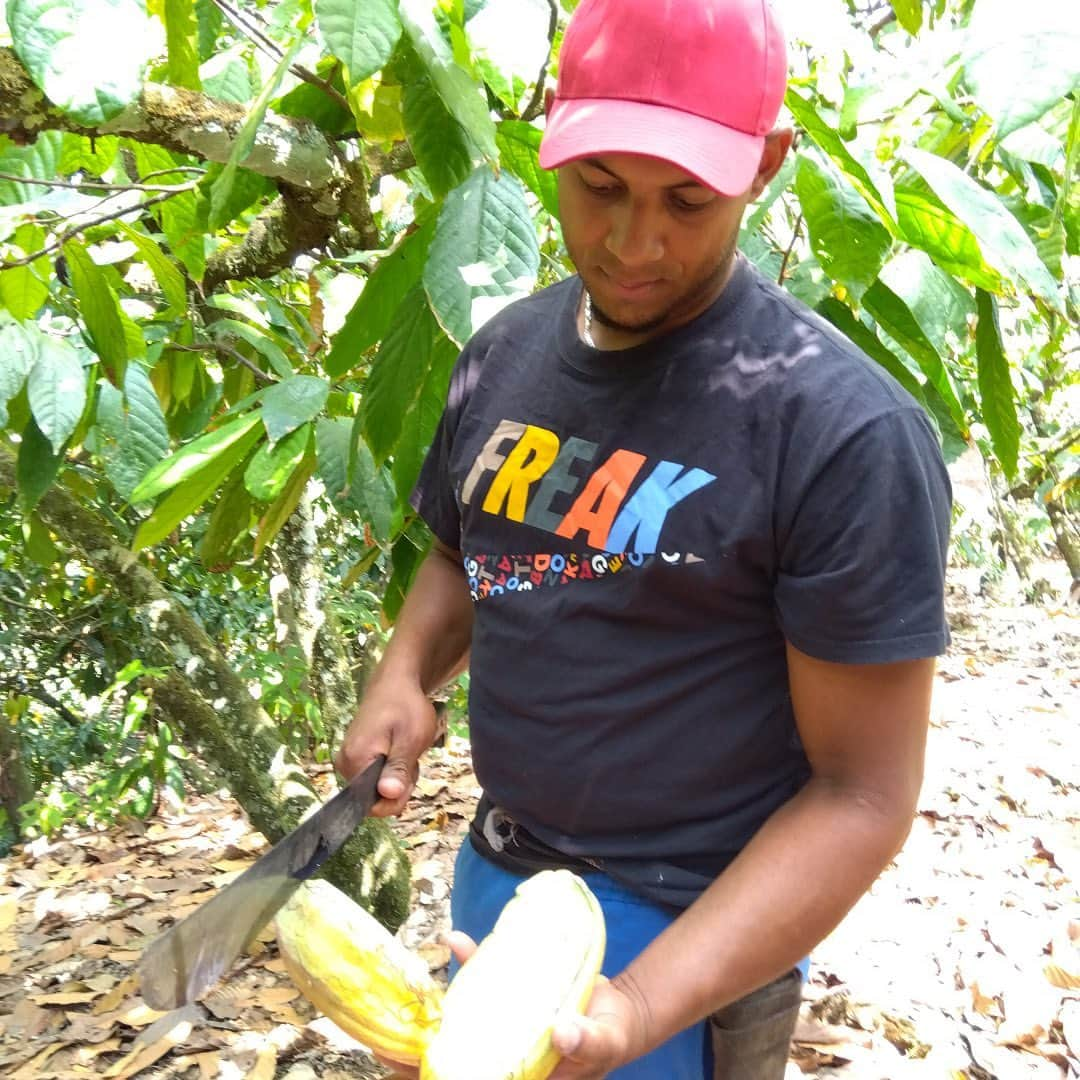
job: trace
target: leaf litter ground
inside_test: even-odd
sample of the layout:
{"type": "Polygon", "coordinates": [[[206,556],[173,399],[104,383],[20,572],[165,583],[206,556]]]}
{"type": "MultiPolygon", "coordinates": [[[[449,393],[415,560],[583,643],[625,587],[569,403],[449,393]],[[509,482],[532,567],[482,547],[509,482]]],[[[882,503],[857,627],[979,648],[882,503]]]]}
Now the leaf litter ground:
{"type": "MultiPolygon", "coordinates": [[[[925,784],[911,837],[900,855],[839,929],[815,950],[788,1077],[900,1080],[909,1076],[976,1080],[1080,1076],[1080,753],[1071,723],[1080,717],[1080,615],[1075,608],[991,605],[968,594],[952,602],[953,646],[939,666],[925,784]]],[[[171,1013],[156,1013],[142,1002],[130,974],[144,944],[233,878],[267,847],[230,798],[207,794],[149,821],[27,846],[0,864],[0,1075],[29,1080],[78,1077],[291,1080],[365,1078],[385,1075],[363,1048],[314,1011],[289,983],[269,929],[223,981],[199,1002],[171,1013]]],[[[397,825],[413,866],[413,906],[401,936],[444,976],[452,863],[478,793],[465,742],[450,736],[446,749],[431,751],[413,803],[397,825]]],[[[316,778],[329,791],[333,778],[325,772],[316,778]]]]}

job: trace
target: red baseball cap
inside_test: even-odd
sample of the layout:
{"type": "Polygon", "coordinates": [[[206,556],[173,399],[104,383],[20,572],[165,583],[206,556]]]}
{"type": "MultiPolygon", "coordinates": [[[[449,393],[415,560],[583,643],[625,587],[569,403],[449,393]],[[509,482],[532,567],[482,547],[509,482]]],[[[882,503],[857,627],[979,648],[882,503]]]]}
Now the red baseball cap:
{"type": "Polygon", "coordinates": [[[785,38],[769,0],[582,0],[567,26],[560,56],[558,86],[540,148],[540,164],[549,169],[579,158],[610,153],[631,153],[668,160],[713,189],[730,196],[746,193],[758,169],[766,136],[774,127],[785,94],[787,74],[785,38]]]}

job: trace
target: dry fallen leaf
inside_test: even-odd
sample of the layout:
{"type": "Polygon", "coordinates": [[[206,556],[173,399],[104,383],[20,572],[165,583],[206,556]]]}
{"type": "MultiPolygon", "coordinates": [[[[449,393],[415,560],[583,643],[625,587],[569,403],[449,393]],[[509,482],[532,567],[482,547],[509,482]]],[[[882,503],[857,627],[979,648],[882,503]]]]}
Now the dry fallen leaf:
{"type": "Polygon", "coordinates": [[[1044,972],[1049,982],[1056,987],[1067,990],[1080,990],[1080,975],[1069,972],[1055,964],[1044,965],[1044,972]]]}
{"type": "Polygon", "coordinates": [[[156,1062],[187,1039],[194,1027],[189,1020],[180,1020],[168,1033],[150,1045],[134,1050],[116,1063],[102,1075],[115,1080],[127,1080],[156,1062]]]}

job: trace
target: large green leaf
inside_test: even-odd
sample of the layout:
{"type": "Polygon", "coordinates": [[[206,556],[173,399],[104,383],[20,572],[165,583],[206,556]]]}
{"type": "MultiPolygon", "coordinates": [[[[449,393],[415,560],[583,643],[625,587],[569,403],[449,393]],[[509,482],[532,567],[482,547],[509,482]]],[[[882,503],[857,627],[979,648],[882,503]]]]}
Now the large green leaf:
{"type": "Polygon", "coordinates": [[[44,336],[35,328],[25,327],[17,322],[0,322],[0,429],[8,424],[7,403],[19,393],[37,360],[39,345],[44,336]]]}
{"type": "Polygon", "coordinates": [[[177,316],[187,312],[187,294],[184,276],[168,256],[150,236],[121,222],[120,229],[137,247],[141,258],[152,271],[165,298],[167,304],[166,313],[177,316]]]}
{"type": "Polygon", "coordinates": [[[63,451],[55,453],[49,439],[40,431],[32,416],[23,430],[16,467],[16,478],[20,499],[26,511],[34,508],[47,490],[52,486],[63,461],[63,451]]]}
{"type": "Polygon", "coordinates": [[[264,442],[252,457],[244,473],[244,484],[249,493],[256,499],[263,502],[271,502],[282,492],[295,469],[299,466],[306,453],[311,436],[311,425],[305,423],[275,444],[264,442]]]}
{"type": "Polygon", "coordinates": [[[458,351],[437,323],[420,288],[416,288],[403,302],[373,364],[367,383],[360,417],[365,436],[378,465],[397,452],[401,439],[413,429],[418,432],[424,425],[410,415],[419,408],[423,417],[429,416],[432,405],[425,397],[434,398],[433,406],[441,410],[449,371],[458,351]]]}
{"type": "MultiPolygon", "coordinates": [[[[48,257],[41,257],[30,263],[0,271],[0,302],[16,319],[27,319],[37,314],[49,293],[46,279],[51,269],[48,257]]],[[[13,240],[26,257],[40,250],[45,246],[45,231],[33,222],[23,223],[16,231],[13,240]]]]}
{"type": "Polygon", "coordinates": [[[903,237],[907,242],[929,254],[940,268],[976,286],[996,292],[1003,291],[1004,283],[1000,274],[985,261],[974,233],[960,220],[931,197],[909,189],[897,188],[896,201],[899,224],[903,237]]]}
{"type": "Polygon", "coordinates": [[[278,497],[268,508],[259,522],[254,543],[253,555],[257,559],[278,534],[301,500],[309,480],[315,471],[316,463],[315,454],[310,450],[292,474],[285,488],[278,497]]]}
{"type": "Polygon", "coordinates": [[[923,0],[889,0],[899,23],[908,33],[914,35],[918,33],[922,27],[923,17],[923,0]]]}
{"type": "Polygon", "coordinates": [[[441,196],[466,179],[473,167],[475,158],[480,155],[465,130],[448,109],[429,76],[425,74],[409,80],[405,87],[402,102],[402,118],[408,141],[418,164],[434,195],[441,196]]]}
{"type": "Polygon", "coordinates": [[[301,425],[315,418],[325,405],[329,392],[329,382],[316,376],[297,375],[286,379],[268,388],[264,394],[261,415],[271,442],[276,442],[301,425]]]}
{"type": "Polygon", "coordinates": [[[875,279],[891,248],[891,236],[860,194],[831,168],[819,163],[811,154],[804,154],[799,160],[796,172],[796,190],[808,229],[811,246],[822,268],[832,279],[845,285],[854,297],[859,298],[875,279]]]}
{"type": "Polygon", "coordinates": [[[452,48],[442,35],[430,0],[399,0],[400,15],[406,33],[451,116],[458,122],[483,155],[493,162],[497,160],[494,125],[481,87],[455,59],[452,48]]]}
{"type": "Polygon", "coordinates": [[[318,27],[330,51],[345,64],[351,84],[358,83],[382,68],[392,56],[402,31],[396,0],[317,0],[315,7],[318,27]]]}
{"type": "Polygon", "coordinates": [[[809,101],[799,96],[793,89],[789,88],[785,98],[785,103],[798,123],[813,141],[847,177],[890,231],[895,231],[894,212],[886,202],[880,190],[865,167],[852,154],[836,129],[824,121],[809,101]]]}
{"type": "Polygon", "coordinates": [[[197,438],[152,468],[132,491],[130,501],[135,503],[148,501],[183,482],[209,464],[243,439],[259,424],[261,418],[259,412],[251,412],[230,421],[214,431],[197,438]]]}
{"type": "Polygon", "coordinates": [[[337,509],[344,515],[354,514],[371,526],[377,540],[386,541],[389,537],[394,507],[394,492],[384,469],[377,467],[367,446],[359,436],[352,421],[347,418],[320,418],[316,431],[318,474],[337,509]]]}
{"type": "Polygon", "coordinates": [[[235,140],[224,168],[212,185],[209,199],[208,226],[211,232],[221,228],[231,220],[228,215],[229,199],[238,170],[253,148],[257,132],[263,121],[271,99],[275,96],[282,80],[292,64],[298,51],[305,40],[304,35],[297,34],[255,99],[235,140]]]}
{"type": "Polygon", "coordinates": [[[908,148],[904,153],[905,160],[919,173],[945,205],[974,233],[984,257],[996,269],[1009,277],[1018,284],[1022,283],[1053,307],[1060,308],[1062,303],[1057,285],[1022,226],[993,192],[981,186],[950,161],[918,149],[908,148]]]}
{"type": "Polygon", "coordinates": [[[962,58],[965,80],[979,105],[994,119],[999,139],[1039,118],[1068,94],[1080,88],[1080,26],[1074,6],[1063,0],[1051,0],[1040,4],[992,5],[981,21],[978,4],[973,15],[970,44],[962,58]]]}
{"type": "Polygon", "coordinates": [[[216,338],[227,342],[230,337],[236,337],[246,342],[264,357],[279,376],[287,379],[294,374],[293,368],[281,347],[266,332],[259,328],[239,320],[226,318],[215,321],[212,325],[212,330],[216,338]]]}
{"type": "MultiPolygon", "coordinates": [[[[200,67],[200,79],[205,93],[218,100],[246,104],[251,100],[254,94],[250,69],[245,55],[246,43],[242,42],[209,58],[200,67]]],[[[218,10],[211,0],[205,1],[212,10],[218,10]]]]}
{"type": "MultiPolygon", "coordinates": [[[[95,177],[102,176],[115,161],[119,147],[119,139],[115,136],[97,136],[92,139],[71,133],[64,133],[60,160],[57,169],[60,175],[66,176],[81,170],[95,177]]],[[[43,137],[39,135],[36,146],[43,137]]]]}
{"type": "Polygon", "coordinates": [[[123,393],[103,379],[99,385],[96,411],[97,433],[97,452],[102,457],[108,478],[120,496],[128,500],[144,476],[168,454],[170,445],[168,430],[156,392],[144,367],[138,363],[131,363],[127,368],[123,393]]]}
{"type": "Polygon", "coordinates": [[[199,72],[198,37],[198,23],[193,0],[164,0],[164,15],[166,28],[168,57],[167,68],[167,79],[172,85],[196,90],[202,89],[199,72]]]}
{"type": "Polygon", "coordinates": [[[498,176],[482,166],[445,199],[422,279],[433,309],[444,330],[461,345],[495,312],[513,300],[529,293],[534,285],[540,261],[535,229],[519,180],[505,172],[498,176]]]}
{"type": "Polygon", "coordinates": [[[966,416],[948,371],[934,345],[904,301],[879,280],[863,295],[863,305],[880,327],[914,359],[944,402],[953,421],[963,433],[967,430],[966,416]]]}
{"type": "MultiPolygon", "coordinates": [[[[52,179],[56,176],[58,163],[62,152],[64,136],[60,132],[50,131],[40,133],[32,144],[24,146],[15,144],[7,136],[0,136],[0,172],[24,178],[28,181],[35,179],[52,179]]],[[[5,179],[0,181],[0,205],[11,205],[30,202],[43,196],[50,189],[27,182],[5,179]]]]}
{"type": "Polygon", "coordinates": [[[101,124],[119,113],[135,100],[141,89],[145,65],[156,50],[155,36],[144,8],[135,0],[8,0],[7,15],[14,48],[32,78],[49,100],[79,122],[88,125],[101,124]]]}
{"type": "Polygon", "coordinates": [[[119,386],[123,385],[125,369],[129,355],[129,345],[118,300],[105,273],[93,261],[84,247],[71,240],[64,248],[73,288],[79,300],[80,310],[93,346],[113,384],[119,386]]]}
{"type": "Polygon", "coordinates": [[[197,511],[218,489],[226,478],[243,460],[259,436],[258,428],[253,426],[235,441],[196,471],[192,473],[167,496],[140,525],[133,539],[132,550],[137,551],[156,543],[170,534],[185,519],[197,511]]]}
{"type": "Polygon", "coordinates": [[[1016,475],[1021,429],[1017,414],[1015,396],[1009,365],[1002,343],[996,301],[988,292],[977,290],[978,322],[976,332],[976,346],[980,400],[983,420],[990,434],[995,455],[1008,477],[1016,475]]]}
{"type": "Polygon", "coordinates": [[[950,275],[937,268],[924,252],[909,249],[892,258],[882,269],[880,276],[883,283],[905,303],[926,335],[940,354],[945,354],[948,348],[947,331],[964,341],[968,333],[967,319],[974,311],[974,303],[970,293],[950,275]]]}
{"type": "Polygon", "coordinates": [[[29,404],[39,430],[49,441],[55,454],[59,453],[78,423],[86,403],[87,389],[87,378],[78,352],[68,341],[48,335],[42,335],[37,351],[37,360],[29,375],[27,383],[29,404]]]}
{"type": "Polygon", "coordinates": [[[200,562],[211,571],[225,569],[229,554],[237,538],[247,532],[250,525],[251,497],[246,488],[242,474],[236,472],[225,486],[212,512],[199,549],[200,562]]]}
{"type": "MultiPolygon", "coordinates": [[[[152,211],[160,223],[172,254],[186,267],[191,277],[197,281],[201,280],[205,271],[206,253],[206,213],[202,206],[205,198],[200,191],[190,191],[175,195],[154,207],[152,211]]],[[[194,158],[172,153],[164,148],[131,140],[125,140],[125,149],[130,151],[135,160],[140,179],[154,174],[153,182],[163,184],[178,184],[191,179],[191,173],[181,171],[169,173],[165,170],[179,166],[191,166],[196,163],[194,158]]]]}
{"type": "Polygon", "coordinates": [[[496,137],[503,165],[510,169],[539,200],[546,211],[553,216],[558,216],[558,184],[555,172],[541,168],[539,161],[539,147],[543,132],[531,124],[517,120],[507,120],[499,124],[496,137]]]}
{"type": "Polygon", "coordinates": [[[392,322],[398,307],[405,296],[420,280],[435,230],[436,218],[432,217],[403,238],[392,250],[379,261],[334,339],[325,362],[325,369],[331,377],[339,377],[358,364],[366,351],[384,337],[392,322]]]}

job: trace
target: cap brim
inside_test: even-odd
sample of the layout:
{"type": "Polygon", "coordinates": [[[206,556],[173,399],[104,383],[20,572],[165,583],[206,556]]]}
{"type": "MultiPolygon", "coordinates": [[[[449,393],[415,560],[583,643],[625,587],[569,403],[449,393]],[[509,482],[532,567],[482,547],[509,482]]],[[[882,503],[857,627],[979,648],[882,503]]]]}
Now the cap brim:
{"type": "Polygon", "coordinates": [[[659,158],[678,166],[705,185],[725,195],[736,196],[747,193],[758,170],[766,138],[749,134],[679,110],[643,102],[609,99],[557,99],[548,117],[539,153],[541,165],[549,170],[576,159],[615,153],[626,153],[659,158]]]}

